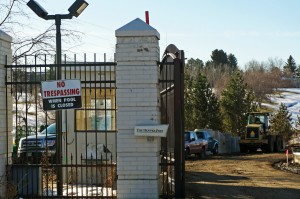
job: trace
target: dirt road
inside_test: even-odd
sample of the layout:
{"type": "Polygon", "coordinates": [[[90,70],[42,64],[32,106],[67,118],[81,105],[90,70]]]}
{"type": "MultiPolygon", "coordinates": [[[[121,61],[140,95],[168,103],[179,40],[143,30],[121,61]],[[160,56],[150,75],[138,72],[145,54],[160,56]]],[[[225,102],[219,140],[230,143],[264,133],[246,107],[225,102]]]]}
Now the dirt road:
{"type": "Polygon", "coordinates": [[[186,161],[186,194],[187,198],[241,198],[286,199],[300,199],[300,175],[277,170],[272,167],[272,163],[284,159],[285,155],[284,153],[278,154],[269,154],[258,153],[254,154],[209,156],[203,160],[196,160],[191,159],[186,161]]]}

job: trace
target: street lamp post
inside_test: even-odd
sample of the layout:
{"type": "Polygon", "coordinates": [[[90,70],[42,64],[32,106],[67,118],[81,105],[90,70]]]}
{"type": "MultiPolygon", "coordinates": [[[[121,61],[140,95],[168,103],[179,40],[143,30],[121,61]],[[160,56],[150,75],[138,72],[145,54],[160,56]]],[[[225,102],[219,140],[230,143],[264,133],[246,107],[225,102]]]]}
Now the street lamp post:
{"type": "MultiPolygon", "coordinates": [[[[61,76],[62,72],[61,67],[61,30],[60,28],[62,19],[72,19],[73,16],[78,17],[82,12],[88,5],[87,1],[81,0],[77,0],[72,4],[68,10],[70,14],[62,14],[48,15],[48,12],[34,0],[30,0],[27,4],[38,16],[46,20],[55,20],[56,30],[56,63],[57,67],[56,74],[56,80],[61,80],[61,76]]],[[[56,143],[57,165],[60,165],[57,175],[57,191],[58,195],[62,195],[62,169],[61,165],[62,161],[61,159],[62,149],[62,114],[61,110],[57,110],[56,113],[56,133],[57,131],[56,143]]]]}

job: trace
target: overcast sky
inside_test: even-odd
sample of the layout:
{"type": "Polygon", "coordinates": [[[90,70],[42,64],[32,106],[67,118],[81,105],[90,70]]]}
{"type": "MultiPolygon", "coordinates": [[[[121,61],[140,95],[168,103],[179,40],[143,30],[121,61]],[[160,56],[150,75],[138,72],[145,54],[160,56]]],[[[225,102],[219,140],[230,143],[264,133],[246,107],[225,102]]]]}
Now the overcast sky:
{"type": "MultiPolygon", "coordinates": [[[[78,54],[86,53],[90,54],[95,53],[100,54],[107,53],[108,59],[112,59],[115,46],[115,30],[137,18],[145,20],[145,11],[149,11],[150,17],[150,25],[159,31],[161,37],[160,41],[161,53],[169,43],[173,43],[180,49],[184,50],[187,58],[200,58],[205,62],[210,59],[211,52],[215,49],[223,49],[227,54],[233,53],[238,60],[240,68],[243,68],[245,63],[254,59],[258,61],[267,61],[268,58],[280,58],[286,61],[291,54],[299,66],[300,62],[300,0],[188,0],[184,1],[174,0],[108,0],[104,1],[100,0],[86,0],[89,4],[85,11],[77,18],[62,21],[63,26],[68,26],[80,31],[83,33],[81,42],[71,49],[78,54]]],[[[75,0],[36,0],[47,10],[49,14],[61,14],[68,13],[68,8],[75,0]]],[[[54,21],[46,21],[37,17],[30,9],[26,7],[29,13],[32,17],[30,23],[35,27],[29,31],[36,32],[43,31],[43,28],[50,25],[54,21]]]]}

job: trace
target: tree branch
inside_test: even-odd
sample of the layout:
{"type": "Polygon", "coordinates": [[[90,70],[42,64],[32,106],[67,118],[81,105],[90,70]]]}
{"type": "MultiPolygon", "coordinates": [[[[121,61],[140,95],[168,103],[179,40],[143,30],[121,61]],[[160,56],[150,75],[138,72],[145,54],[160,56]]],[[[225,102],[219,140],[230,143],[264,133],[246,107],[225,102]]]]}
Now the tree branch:
{"type": "Polygon", "coordinates": [[[4,19],[0,22],[0,26],[2,26],[10,16],[13,8],[14,6],[14,2],[15,4],[16,0],[12,0],[8,8],[7,14],[5,15],[4,19]]]}

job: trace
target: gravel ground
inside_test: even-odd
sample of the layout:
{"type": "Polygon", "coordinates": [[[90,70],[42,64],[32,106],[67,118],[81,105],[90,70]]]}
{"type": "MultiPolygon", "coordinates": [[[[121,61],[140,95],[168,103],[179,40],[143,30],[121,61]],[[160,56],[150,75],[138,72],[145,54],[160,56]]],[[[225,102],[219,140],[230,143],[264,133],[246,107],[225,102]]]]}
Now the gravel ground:
{"type": "MultiPolygon", "coordinates": [[[[291,172],[292,168],[297,169],[298,172],[299,165],[293,164],[289,164],[288,170],[286,170],[284,162],[286,157],[284,153],[263,154],[259,152],[252,154],[220,155],[214,156],[210,155],[205,160],[192,159],[192,158],[186,161],[186,174],[185,178],[186,182],[186,197],[191,199],[198,198],[212,199],[219,198],[245,198],[282,199],[280,198],[296,199],[300,199],[300,175],[291,172]]],[[[292,159],[292,155],[289,155],[289,159],[292,159]]]]}
{"type": "Polygon", "coordinates": [[[300,164],[296,163],[292,163],[292,161],[289,161],[288,165],[286,162],[282,161],[279,162],[277,162],[273,164],[273,167],[277,169],[279,169],[283,171],[292,172],[290,173],[300,174],[300,164]]]}

